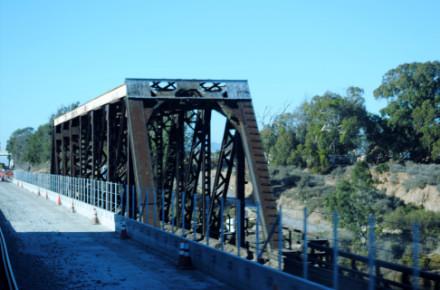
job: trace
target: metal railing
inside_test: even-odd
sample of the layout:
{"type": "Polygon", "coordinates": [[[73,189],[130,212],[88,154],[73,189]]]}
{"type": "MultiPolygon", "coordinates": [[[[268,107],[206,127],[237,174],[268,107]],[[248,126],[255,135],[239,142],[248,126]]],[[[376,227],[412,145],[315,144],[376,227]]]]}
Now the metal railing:
{"type": "Polygon", "coordinates": [[[65,176],[49,174],[20,171],[15,171],[15,178],[17,179],[37,186],[60,194],[79,201],[116,213],[121,204],[121,197],[124,187],[122,184],[85,178],[65,176]]]}

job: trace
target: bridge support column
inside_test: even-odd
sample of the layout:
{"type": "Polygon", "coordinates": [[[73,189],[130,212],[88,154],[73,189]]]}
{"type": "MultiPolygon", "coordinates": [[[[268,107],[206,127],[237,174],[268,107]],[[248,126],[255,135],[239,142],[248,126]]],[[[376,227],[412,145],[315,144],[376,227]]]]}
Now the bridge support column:
{"type": "Polygon", "coordinates": [[[158,226],[158,218],[154,217],[154,204],[150,201],[154,201],[154,191],[155,189],[152,162],[148,134],[146,125],[153,112],[153,108],[144,108],[144,104],[142,99],[128,99],[127,97],[126,102],[128,122],[128,128],[129,142],[131,151],[130,160],[133,166],[133,172],[135,183],[136,194],[135,211],[135,216],[140,209],[140,218],[143,223],[147,222],[155,226],[158,226]],[[149,204],[146,205],[147,198],[146,197],[147,191],[149,204]],[[148,205],[148,211],[146,208],[148,205]]]}

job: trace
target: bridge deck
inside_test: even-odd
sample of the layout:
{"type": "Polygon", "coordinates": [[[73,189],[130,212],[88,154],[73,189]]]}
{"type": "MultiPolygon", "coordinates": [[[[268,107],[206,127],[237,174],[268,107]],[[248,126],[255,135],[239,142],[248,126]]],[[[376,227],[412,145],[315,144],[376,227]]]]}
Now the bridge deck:
{"type": "Polygon", "coordinates": [[[17,281],[21,289],[105,289],[231,289],[223,284],[196,271],[180,271],[176,269],[173,261],[166,260],[153,253],[149,252],[142,246],[130,240],[120,240],[116,234],[99,225],[92,225],[90,221],[79,215],[71,213],[64,208],[55,206],[47,201],[42,197],[38,197],[9,183],[0,182],[0,222],[5,233],[17,281]]]}

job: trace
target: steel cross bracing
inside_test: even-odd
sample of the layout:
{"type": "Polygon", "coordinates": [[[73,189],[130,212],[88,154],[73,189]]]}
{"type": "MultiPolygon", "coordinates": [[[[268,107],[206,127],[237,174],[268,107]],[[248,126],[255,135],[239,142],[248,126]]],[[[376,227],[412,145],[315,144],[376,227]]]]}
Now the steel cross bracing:
{"type": "MultiPolygon", "coordinates": [[[[276,226],[276,203],[271,189],[267,164],[261,142],[247,82],[242,81],[127,79],[124,84],[55,119],[54,126],[51,173],[121,183],[126,185],[117,209],[121,214],[155,226],[171,223],[177,227],[184,227],[186,231],[196,231],[201,240],[208,234],[211,238],[219,238],[222,219],[226,212],[221,210],[221,204],[234,209],[239,219],[240,245],[245,246],[245,183],[252,184],[252,195],[262,214],[261,223],[264,237],[276,226]],[[211,118],[213,111],[225,116],[225,126],[222,138],[211,127],[211,118]],[[211,152],[212,133],[223,140],[219,152],[211,152]],[[238,205],[228,203],[227,197],[233,196],[239,201],[238,205]],[[235,185],[230,183],[235,175],[235,185]],[[194,219],[195,207],[198,215],[194,219]]],[[[268,244],[273,248],[277,247],[278,235],[274,234],[268,244]]]]}

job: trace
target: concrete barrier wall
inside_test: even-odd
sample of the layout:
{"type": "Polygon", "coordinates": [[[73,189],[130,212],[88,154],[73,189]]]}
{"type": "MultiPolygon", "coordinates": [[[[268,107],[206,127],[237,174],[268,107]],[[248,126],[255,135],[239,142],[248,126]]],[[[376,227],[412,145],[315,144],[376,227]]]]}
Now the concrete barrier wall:
{"type": "Polygon", "coordinates": [[[143,244],[157,252],[164,254],[176,261],[178,257],[180,241],[189,243],[189,251],[194,267],[200,271],[210,275],[238,289],[275,289],[280,290],[305,289],[309,290],[320,289],[331,289],[321,285],[259,264],[193,241],[184,238],[168,232],[163,231],[157,228],[131,220],[121,216],[115,216],[116,222],[116,230],[120,231],[121,224],[125,222],[129,237],[143,244]]]}
{"type": "Polygon", "coordinates": [[[114,213],[86,203],[57,193],[20,180],[14,179],[13,183],[37,195],[40,194],[41,198],[46,198],[46,194],[48,200],[56,204],[56,198],[60,195],[61,202],[61,206],[65,207],[71,210],[72,202],[74,207],[75,212],[90,219],[94,218],[94,209],[96,209],[96,213],[100,224],[108,228],[109,230],[114,231],[115,229],[115,215],[114,213]]]}

